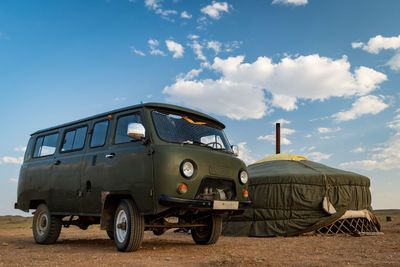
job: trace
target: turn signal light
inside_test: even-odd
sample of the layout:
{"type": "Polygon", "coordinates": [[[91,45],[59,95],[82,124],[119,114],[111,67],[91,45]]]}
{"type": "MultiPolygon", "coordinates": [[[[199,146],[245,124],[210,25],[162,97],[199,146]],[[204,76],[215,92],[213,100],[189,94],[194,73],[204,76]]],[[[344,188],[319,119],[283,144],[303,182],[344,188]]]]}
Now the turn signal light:
{"type": "Polygon", "coordinates": [[[188,188],[186,184],[182,183],[178,186],[178,193],[183,194],[185,194],[187,192],[187,188],[188,188]]]}
{"type": "Polygon", "coordinates": [[[242,193],[243,197],[247,198],[248,196],[248,190],[244,189],[243,189],[242,193]]]}

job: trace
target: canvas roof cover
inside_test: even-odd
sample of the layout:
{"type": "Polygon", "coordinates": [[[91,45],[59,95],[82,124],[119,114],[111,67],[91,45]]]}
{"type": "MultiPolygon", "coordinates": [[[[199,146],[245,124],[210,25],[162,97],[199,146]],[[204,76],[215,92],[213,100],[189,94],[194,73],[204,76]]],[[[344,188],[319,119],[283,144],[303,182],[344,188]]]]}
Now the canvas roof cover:
{"type": "Polygon", "coordinates": [[[270,160],[263,160],[248,167],[249,179],[249,196],[253,206],[242,214],[225,218],[223,231],[223,235],[238,236],[290,236],[311,231],[328,224],[339,218],[348,210],[361,210],[366,209],[372,211],[371,206],[370,181],[367,177],[354,173],[332,168],[316,162],[305,160],[284,160],[275,157],[270,160]],[[332,215],[322,209],[322,204],[324,197],[332,204],[336,212],[332,215]]]}

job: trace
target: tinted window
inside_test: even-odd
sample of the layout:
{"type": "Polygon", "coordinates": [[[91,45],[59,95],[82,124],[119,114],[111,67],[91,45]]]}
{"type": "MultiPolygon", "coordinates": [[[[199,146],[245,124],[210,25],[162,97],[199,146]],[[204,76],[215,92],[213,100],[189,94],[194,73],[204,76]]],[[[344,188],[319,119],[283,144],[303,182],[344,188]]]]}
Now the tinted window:
{"type": "Polygon", "coordinates": [[[87,130],[87,126],[68,131],[65,133],[64,138],[63,145],[61,150],[62,152],[74,150],[78,150],[83,148],[85,143],[86,136],[87,130]]]}
{"type": "Polygon", "coordinates": [[[124,143],[132,141],[136,141],[137,139],[130,138],[127,134],[127,128],[129,123],[142,123],[141,119],[139,114],[131,114],[133,115],[124,116],[119,118],[118,120],[116,132],[115,137],[115,143],[117,144],[124,143]]]}
{"type": "Polygon", "coordinates": [[[93,132],[91,140],[90,147],[99,147],[104,145],[106,139],[109,122],[108,119],[107,121],[103,121],[99,122],[94,125],[93,132]]]}
{"type": "Polygon", "coordinates": [[[34,151],[34,155],[32,156],[37,157],[41,156],[40,155],[40,152],[42,145],[44,137],[43,139],[43,137],[39,137],[36,142],[35,148],[34,151]]]}
{"type": "Polygon", "coordinates": [[[152,115],[154,123],[158,136],[163,140],[168,142],[183,143],[210,147],[217,150],[226,150],[231,152],[231,148],[223,130],[219,128],[210,122],[195,117],[193,118],[188,115],[171,114],[167,112],[152,111],[152,115]]]}
{"type": "Polygon", "coordinates": [[[34,157],[41,157],[50,155],[54,154],[57,146],[58,134],[58,133],[54,134],[53,134],[42,137],[40,137],[37,139],[34,151],[34,157]]]}

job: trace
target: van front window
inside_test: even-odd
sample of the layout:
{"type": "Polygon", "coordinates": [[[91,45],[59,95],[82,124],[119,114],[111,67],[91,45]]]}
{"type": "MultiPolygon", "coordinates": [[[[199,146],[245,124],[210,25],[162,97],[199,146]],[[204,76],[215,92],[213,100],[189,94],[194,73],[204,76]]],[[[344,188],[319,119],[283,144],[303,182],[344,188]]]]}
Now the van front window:
{"type": "Polygon", "coordinates": [[[232,152],[228,141],[222,129],[219,129],[211,122],[197,118],[193,118],[189,115],[181,115],[169,113],[167,112],[153,111],[152,114],[153,119],[158,136],[163,140],[169,142],[198,145],[212,148],[218,150],[224,150],[232,152]]]}

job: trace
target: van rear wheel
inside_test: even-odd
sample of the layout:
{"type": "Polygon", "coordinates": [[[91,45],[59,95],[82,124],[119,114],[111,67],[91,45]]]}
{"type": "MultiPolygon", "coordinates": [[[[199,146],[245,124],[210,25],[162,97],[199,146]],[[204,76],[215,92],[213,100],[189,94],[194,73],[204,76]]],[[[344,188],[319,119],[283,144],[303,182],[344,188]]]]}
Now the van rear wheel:
{"type": "Polygon", "coordinates": [[[144,218],[139,212],[137,208],[134,204],[132,200],[128,199],[123,199],[119,204],[116,210],[114,220],[113,231],[114,241],[118,251],[125,252],[135,251],[139,249],[141,245],[143,239],[144,233],[144,218]]]}
{"type": "Polygon", "coordinates": [[[32,229],[35,242],[39,244],[51,244],[55,243],[58,238],[60,234],[62,225],[62,221],[60,217],[51,215],[49,210],[46,204],[42,203],[37,208],[33,218],[32,229]]]}
{"type": "Polygon", "coordinates": [[[222,217],[221,215],[213,214],[207,220],[207,222],[208,226],[194,227],[191,232],[193,240],[194,240],[196,244],[202,245],[206,245],[215,244],[219,238],[221,234],[222,226],[222,217]]]}

